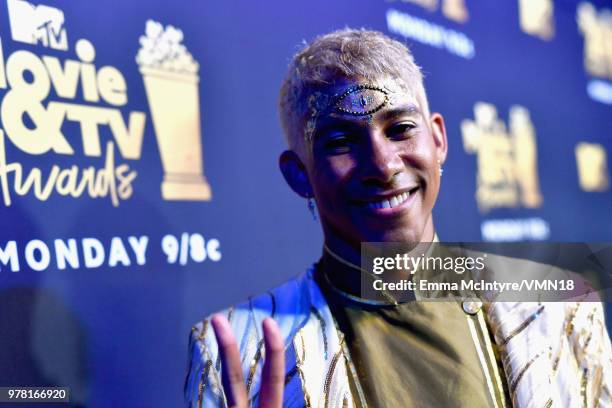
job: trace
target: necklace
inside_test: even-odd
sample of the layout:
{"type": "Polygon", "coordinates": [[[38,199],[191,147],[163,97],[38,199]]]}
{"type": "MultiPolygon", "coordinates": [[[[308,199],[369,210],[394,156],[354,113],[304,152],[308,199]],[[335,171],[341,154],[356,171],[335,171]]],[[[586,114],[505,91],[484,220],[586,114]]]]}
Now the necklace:
{"type": "MultiPolygon", "coordinates": [[[[336,287],[331,281],[325,270],[322,270],[323,274],[326,281],[334,291],[344,297],[356,302],[372,305],[389,305],[398,306],[399,304],[397,300],[383,288],[380,292],[387,301],[367,300],[346,292],[336,287]]],[[[329,248],[325,242],[324,244],[324,250],[337,261],[351,268],[359,271],[362,275],[364,274],[374,280],[380,279],[375,274],[356,265],[346,260],[329,248]]]]}

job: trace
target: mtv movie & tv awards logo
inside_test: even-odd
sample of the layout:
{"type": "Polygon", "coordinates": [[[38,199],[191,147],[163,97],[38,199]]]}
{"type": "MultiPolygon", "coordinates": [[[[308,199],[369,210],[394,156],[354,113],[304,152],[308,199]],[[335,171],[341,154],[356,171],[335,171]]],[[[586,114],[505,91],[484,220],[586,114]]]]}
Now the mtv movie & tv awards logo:
{"type": "MultiPolygon", "coordinates": [[[[22,0],[7,0],[8,15],[12,44],[5,38],[0,38],[0,195],[3,206],[10,206],[17,196],[29,196],[45,202],[52,194],[74,197],[107,198],[115,206],[132,197],[139,175],[130,163],[140,159],[145,132],[146,112],[128,109],[128,87],[124,75],[115,67],[96,61],[96,46],[83,37],[73,42],[64,25],[64,12],[60,9],[22,0]],[[39,168],[34,165],[40,155],[52,155],[54,164],[49,168],[39,168]],[[9,156],[8,151],[18,151],[20,158],[31,156],[26,163],[9,156]],[[77,159],[71,163],[70,157],[77,159]]],[[[183,44],[183,33],[178,29],[148,20],[134,64],[142,76],[147,98],[164,176],[160,183],[161,197],[166,200],[211,200],[211,191],[204,175],[201,141],[198,64],[183,44]]]]}

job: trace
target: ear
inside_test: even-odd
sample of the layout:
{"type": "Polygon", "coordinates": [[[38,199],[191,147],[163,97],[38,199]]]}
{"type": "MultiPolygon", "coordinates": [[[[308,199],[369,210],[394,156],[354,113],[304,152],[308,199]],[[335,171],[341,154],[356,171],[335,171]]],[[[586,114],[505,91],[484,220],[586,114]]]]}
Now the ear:
{"type": "Polygon", "coordinates": [[[309,181],[306,169],[303,163],[297,154],[294,151],[288,150],[282,153],[279,158],[279,167],[287,183],[295,193],[304,198],[308,198],[313,196],[313,191],[309,181]]]}
{"type": "Polygon", "coordinates": [[[430,118],[430,122],[432,133],[433,138],[436,146],[436,150],[437,160],[439,160],[442,165],[445,162],[447,155],[448,148],[446,131],[445,126],[444,119],[442,115],[438,113],[433,113],[430,118]]]}

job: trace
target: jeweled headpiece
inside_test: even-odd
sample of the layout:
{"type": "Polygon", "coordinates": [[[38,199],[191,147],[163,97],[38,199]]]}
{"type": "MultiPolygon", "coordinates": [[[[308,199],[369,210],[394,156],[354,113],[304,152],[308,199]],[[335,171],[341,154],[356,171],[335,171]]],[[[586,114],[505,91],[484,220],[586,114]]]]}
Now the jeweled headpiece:
{"type": "Polygon", "coordinates": [[[334,109],[338,112],[358,116],[365,116],[373,114],[383,108],[389,101],[389,91],[379,86],[367,84],[353,85],[341,94],[334,97],[334,109]]]}
{"type": "Polygon", "coordinates": [[[390,96],[391,92],[390,88],[369,84],[358,84],[350,86],[342,92],[331,96],[328,94],[318,91],[311,94],[308,99],[309,115],[305,129],[305,138],[308,143],[312,142],[312,138],[316,127],[316,122],[319,116],[323,114],[336,113],[363,117],[369,121],[372,121],[372,115],[380,110],[388,104],[392,104],[390,96]]]}

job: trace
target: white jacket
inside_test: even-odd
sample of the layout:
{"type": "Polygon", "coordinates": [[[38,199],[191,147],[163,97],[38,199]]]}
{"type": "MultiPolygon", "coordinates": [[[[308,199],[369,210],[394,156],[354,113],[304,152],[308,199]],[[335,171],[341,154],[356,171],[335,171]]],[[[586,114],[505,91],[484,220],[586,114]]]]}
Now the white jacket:
{"type": "MultiPolygon", "coordinates": [[[[485,304],[484,311],[499,349],[514,407],[611,407],[612,355],[601,302],[500,302],[485,304]]],[[[266,317],[273,317],[279,324],[286,346],[286,383],[283,406],[288,407],[353,407],[360,396],[351,394],[348,377],[352,364],[347,364],[348,355],[327,304],[313,278],[313,269],[271,291],[225,311],[238,341],[249,400],[256,407],[265,352],[261,324],[266,317]]],[[[190,339],[190,355],[189,370],[185,385],[186,403],[188,407],[226,407],[226,401],[222,391],[219,356],[214,333],[207,319],[193,327],[190,339]]]]}

